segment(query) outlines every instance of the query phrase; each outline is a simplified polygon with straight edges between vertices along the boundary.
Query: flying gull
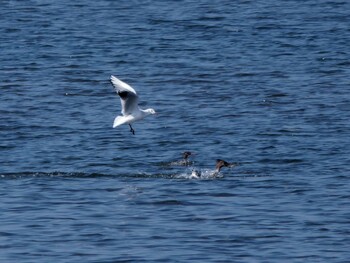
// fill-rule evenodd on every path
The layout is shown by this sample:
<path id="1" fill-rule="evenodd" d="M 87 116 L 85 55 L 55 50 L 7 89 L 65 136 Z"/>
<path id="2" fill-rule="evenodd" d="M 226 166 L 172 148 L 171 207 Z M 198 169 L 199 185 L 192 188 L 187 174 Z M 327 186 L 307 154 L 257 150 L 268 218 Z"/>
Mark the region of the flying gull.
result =
<path id="1" fill-rule="evenodd" d="M 120 98 L 121 102 L 122 110 L 121 109 L 122 116 L 117 116 L 114 121 L 113 128 L 115 128 L 123 124 L 127 123 L 130 127 L 130 131 L 135 135 L 135 132 L 131 125 L 134 122 L 140 120 L 144 118 L 148 115 L 156 113 L 154 109 L 148 109 L 144 110 L 139 108 L 138 103 L 138 96 L 135 90 L 131 86 L 115 77 L 115 76 L 111 75 L 111 82 Z"/>

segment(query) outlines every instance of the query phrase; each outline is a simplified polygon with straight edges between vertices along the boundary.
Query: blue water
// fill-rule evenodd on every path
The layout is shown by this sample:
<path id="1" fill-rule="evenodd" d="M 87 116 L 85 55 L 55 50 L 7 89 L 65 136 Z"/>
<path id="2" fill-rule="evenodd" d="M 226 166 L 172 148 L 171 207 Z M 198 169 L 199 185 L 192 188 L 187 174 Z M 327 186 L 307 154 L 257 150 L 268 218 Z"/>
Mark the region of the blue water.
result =
<path id="1" fill-rule="evenodd" d="M 350 87 L 350 2 L 321 0 L 261 1 L 58 1 L 9 1 L 0 1 L 0 198 L 0 262 L 293 262 L 349 262 L 350 224 Z M 113 120 L 120 112 L 120 102 L 108 80 L 112 73 L 138 90 L 142 108 L 153 108 L 159 113 L 134 124 L 135 135 L 131 134 L 127 125 L 112 129 Z M 239 165 L 233 168 L 223 169 L 220 177 L 195 180 L 188 177 L 193 167 L 207 172 L 213 170 L 217 157 Z M 191 166 L 171 166 L 171 162 L 181 159 L 182 151 L 196 152 Z"/>

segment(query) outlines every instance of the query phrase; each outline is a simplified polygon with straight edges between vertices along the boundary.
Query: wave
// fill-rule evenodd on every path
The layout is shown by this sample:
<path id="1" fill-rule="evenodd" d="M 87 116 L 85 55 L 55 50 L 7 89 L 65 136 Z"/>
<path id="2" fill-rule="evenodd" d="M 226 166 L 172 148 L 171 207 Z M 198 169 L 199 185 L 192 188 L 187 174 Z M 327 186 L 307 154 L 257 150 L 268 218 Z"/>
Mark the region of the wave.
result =
<path id="1" fill-rule="evenodd" d="M 27 171 L 25 172 L 4 173 L 0 173 L 0 179 L 9 179 L 32 178 L 46 178 L 44 177 L 51 178 L 101 178 L 106 177 L 110 178 L 114 177 L 123 178 L 154 178 L 177 179 L 182 179 L 186 178 L 185 174 L 177 174 L 173 173 L 169 174 L 163 173 L 151 173 L 141 172 L 120 174 L 113 174 L 95 173 L 73 172 L 63 172 L 59 171 L 47 172 L 33 172 Z"/>
<path id="2" fill-rule="evenodd" d="M 227 177 L 232 178 L 242 179 L 246 178 L 269 177 L 272 175 L 257 173 L 259 172 L 251 172 L 247 171 L 233 174 L 224 172 L 214 175 L 214 170 L 208 169 L 201 169 L 202 176 L 199 178 L 194 178 L 191 176 L 192 172 L 192 169 L 188 169 L 182 172 L 177 171 L 157 173 L 146 172 L 138 171 L 140 172 L 122 173 L 115 174 L 99 173 L 71 172 L 54 171 L 52 172 L 42 172 L 32 171 L 18 172 L 0 173 L 0 179 L 10 179 L 33 178 L 97 178 L 133 178 L 137 179 L 148 178 L 178 179 L 193 180 L 209 180 L 227 178 Z"/>
<path id="3" fill-rule="evenodd" d="M 40 177 L 78 177 L 76 178 L 83 177 L 100 177 L 111 176 L 111 175 L 95 173 L 72 172 L 62 172 L 58 171 L 50 172 L 33 172 L 27 171 L 25 172 L 4 173 L 0 173 L 0 178 L 11 179 L 21 178 Z"/>

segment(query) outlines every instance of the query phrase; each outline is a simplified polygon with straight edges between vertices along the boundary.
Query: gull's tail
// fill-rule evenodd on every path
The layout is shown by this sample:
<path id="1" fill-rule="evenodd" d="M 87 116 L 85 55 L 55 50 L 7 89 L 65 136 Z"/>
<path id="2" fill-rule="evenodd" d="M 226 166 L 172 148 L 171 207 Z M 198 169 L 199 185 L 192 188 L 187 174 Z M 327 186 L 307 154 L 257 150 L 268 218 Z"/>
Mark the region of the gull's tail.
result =
<path id="1" fill-rule="evenodd" d="M 115 128 L 121 125 L 126 123 L 130 123 L 134 118 L 134 117 L 130 115 L 128 116 L 117 116 L 114 121 L 113 126 L 113 128 Z"/>

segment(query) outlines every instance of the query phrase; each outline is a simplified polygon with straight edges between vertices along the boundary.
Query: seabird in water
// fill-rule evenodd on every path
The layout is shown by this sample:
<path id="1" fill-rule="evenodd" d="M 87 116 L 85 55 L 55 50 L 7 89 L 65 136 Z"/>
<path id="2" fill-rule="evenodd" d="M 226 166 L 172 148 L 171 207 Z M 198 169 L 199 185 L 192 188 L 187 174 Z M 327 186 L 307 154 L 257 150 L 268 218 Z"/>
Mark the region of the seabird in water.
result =
<path id="1" fill-rule="evenodd" d="M 189 157 L 194 155 L 195 154 L 189 151 L 184 151 L 182 155 L 183 155 L 183 159 L 180 163 L 182 164 L 180 165 L 186 165 L 190 164 Z"/>
<path id="2" fill-rule="evenodd" d="M 182 153 L 182 155 L 183 159 L 181 160 L 170 162 L 169 165 L 180 166 L 187 166 L 191 164 L 191 160 L 190 162 L 189 157 L 195 155 L 195 153 L 188 151 L 186 151 Z"/>
<path id="3" fill-rule="evenodd" d="M 215 170 L 211 175 L 211 177 L 215 177 L 219 174 L 222 167 L 234 167 L 235 165 L 236 164 L 229 163 L 223 160 L 219 159 L 216 160 L 216 165 Z M 190 178 L 194 178 L 197 179 L 201 177 L 202 175 L 201 171 L 196 169 L 193 169 Z"/>

